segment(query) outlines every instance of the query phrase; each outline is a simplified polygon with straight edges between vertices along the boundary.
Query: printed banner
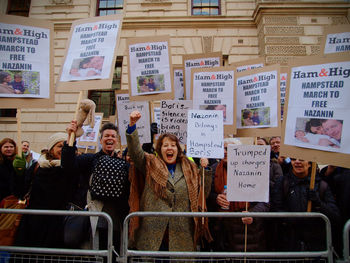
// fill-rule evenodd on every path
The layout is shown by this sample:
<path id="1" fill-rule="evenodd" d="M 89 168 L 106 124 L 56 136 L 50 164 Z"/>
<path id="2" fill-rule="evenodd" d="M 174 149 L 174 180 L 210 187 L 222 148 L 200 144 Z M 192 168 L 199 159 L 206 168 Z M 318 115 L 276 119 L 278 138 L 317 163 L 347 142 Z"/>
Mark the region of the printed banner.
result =
<path id="1" fill-rule="evenodd" d="M 126 139 L 125 132 L 130 121 L 129 116 L 132 111 L 137 110 L 141 113 L 141 118 L 137 123 L 137 127 L 140 143 L 142 144 L 151 142 L 150 125 L 150 121 L 149 106 L 147 101 L 129 101 L 129 94 L 116 93 L 117 118 L 119 133 L 121 138 L 121 144 L 126 146 Z"/>
<path id="2" fill-rule="evenodd" d="M 227 70 L 227 68 L 219 67 L 221 68 L 207 69 L 196 69 L 192 71 L 193 75 L 193 86 L 192 91 L 193 105 L 193 109 L 208 110 L 219 110 L 223 112 L 223 121 L 224 125 L 233 125 L 234 121 L 234 69 Z"/>
<path id="3" fill-rule="evenodd" d="M 192 109 L 192 101 L 188 100 L 177 100 L 179 101 L 171 100 L 165 100 L 160 102 L 160 108 L 161 112 L 160 117 L 161 122 L 160 123 L 160 134 L 166 133 L 170 133 L 176 135 L 179 140 L 181 144 L 186 144 L 187 140 L 187 120 L 188 122 L 187 114 L 189 109 Z"/>
<path id="4" fill-rule="evenodd" d="M 84 131 L 84 134 L 80 137 L 78 138 L 77 143 L 79 145 L 84 146 L 82 145 L 89 146 L 96 146 L 98 145 L 99 135 L 99 131 L 102 125 L 103 113 L 95 113 L 95 123 L 94 127 L 90 127 L 90 125 L 83 125 L 82 127 Z"/>
<path id="5" fill-rule="evenodd" d="M 174 72 L 174 99 L 177 100 L 184 100 L 184 92 L 183 75 L 183 69 L 181 68 L 175 68 L 175 66 L 173 70 Z"/>
<path id="6" fill-rule="evenodd" d="M 50 95 L 51 76 L 50 63 L 50 38 L 50 28 L 31 26 L 30 19 L 26 18 L 28 20 L 26 25 L 0 22 L 0 97 L 15 98 L 44 98 L 48 99 Z M 13 105 L 13 108 L 19 108 L 19 105 Z M 41 21 L 42 24 L 47 21 Z"/>
<path id="7" fill-rule="evenodd" d="M 220 67 L 222 64 L 222 56 L 221 52 L 217 52 L 215 53 L 210 53 L 195 55 L 187 55 L 183 56 L 183 61 L 185 77 L 185 99 L 190 100 L 191 98 L 191 69 L 196 68 L 207 68 Z"/>
<path id="8" fill-rule="evenodd" d="M 288 114 L 286 122 L 285 136 L 284 143 L 290 145 L 326 151 L 336 152 L 350 154 L 350 137 L 346 131 L 350 129 L 350 109 L 349 105 L 350 97 L 350 92 L 348 88 L 350 85 L 350 60 L 331 63 L 326 63 L 293 67 L 291 70 L 288 109 Z"/>
<path id="9" fill-rule="evenodd" d="M 321 49 L 323 48 L 323 53 L 322 50 L 321 50 L 322 54 L 328 55 L 328 54 L 345 52 L 349 52 L 350 50 L 350 25 L 339 25 L 335 26 L 331 26 L 325 27 L 324 34 L 324 40 L 322 44 L 321 42 Z"/>
<path id="10" fill-rule="evenodd" d="M 78 24 L 73 27 L 70 43 L 62 70 L 60 81 L 64 82 L 76 80 L 106 79 L 110 78 L 111 69 L 113 65 L 115 48 L 117 44 L 118 35 L 121 27 L 121 20 L 102 20 Z"/>
<path id="11" fill-rule="evenodd" d="M 227 152 L 227 201 L 252 202 L 269 202 L 269 190 L 270 150 L 270 146 L 264 145 L 237 145 L 229 144 Z"/>
<path id="12" fill-rule="evenodd" d="M 187 138 L 187 156 L 202 158 L 200 157 L 211 158 L 224 158 L 223 129 L 223 115 L 222 111 L 202 110 L 189 110 L 188 113 Z"/>
<path id="13" fill-rule="evenodd" d="M 252 74 L 237 78 L 237 128 L 254 128 L 273 127 L 277 127 L 279 121 L 277 111 L 281 109 L 278 102 L 277 104 L 278 96 L 278 87 L 277 89 L 279 75 L 277 71 L 263 71 L 263 72 Z"/>
<path id="14" fill-rule="evenodd" d="M 150 40 L 147 43 L 145 39 L 140 39 L 138 43 L 129 44 L 128 50 L 129 56 L 129 69 L 130 91 L 131 96 L 149 95 L 167 93 L 172 93 L 172 81 L 169 52 L 169 44 L 166 36 L 163 41 L 155 41 Z M 147 97 L 141 98 L 145 100 Z"/>

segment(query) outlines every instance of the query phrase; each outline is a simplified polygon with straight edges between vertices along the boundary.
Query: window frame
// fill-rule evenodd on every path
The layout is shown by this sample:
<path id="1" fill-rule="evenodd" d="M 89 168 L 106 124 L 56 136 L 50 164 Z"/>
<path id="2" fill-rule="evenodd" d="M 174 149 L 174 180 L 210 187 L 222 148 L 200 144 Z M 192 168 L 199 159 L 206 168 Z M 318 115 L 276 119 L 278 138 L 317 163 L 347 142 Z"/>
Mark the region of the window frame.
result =
<path id="1" fill-rule="evenodd" d="M 194 14 L 194 9 L 197 8 L 201 8 L 201 10 L 206 7 L 209 8 L 211 7 L 210 2 L 213 0 L 207 0 L 209 1 L 209 5 L 207 6 L 203 6 L 201 2 L 201 6 L 202 7 L 198 7 L 194 5 L 194 1 L 196 0 L 191 0 L 191 15 L 194 16 L 220 16 L 221 14 L 221 9 L 222 11 L 221 4 L 221 0 L 217 0 L 218 4 L 217 6 L 216 5 L 212 7 L 218 7 L 217 8 L 218 12 L 218 14 L 210 14 L 212 13 L 206 14 Z M 200 0 L 201 1 L 202 3 L 202 0 Z"/>
<path id="2" fill-rule="evenodd" d="M 122 1 L 122 7 L 106 7 L 100 8 L 100 2 L 103 0 L 97 0 L 96 9 L 96 16 L 98 16 L 111 15 L 109 14 L 100 15 L 100 11 L 102 10 L 103 11 L 113 10 L 118 12 L 114 13 L 114 14 L 118 14 L 123 12 L 124 8 L 125 1 L 123 0 Z M 120 12 L 117 11 L 121 10 L 120 11 Z M 116 1 L 118 0 L 113 0 Z"/>

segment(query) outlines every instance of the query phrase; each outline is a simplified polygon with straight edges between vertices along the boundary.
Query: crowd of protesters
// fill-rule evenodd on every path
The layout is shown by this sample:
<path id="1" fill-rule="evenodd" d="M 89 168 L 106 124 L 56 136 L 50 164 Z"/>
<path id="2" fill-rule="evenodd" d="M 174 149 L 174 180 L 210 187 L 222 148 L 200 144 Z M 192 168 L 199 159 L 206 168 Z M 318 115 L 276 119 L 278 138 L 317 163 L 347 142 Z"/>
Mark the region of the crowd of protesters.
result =
<path id="1" fill-rule="evenodd" d="M 77 128 L 76 120 L 67 125 L 66 133 L 55 133 L 48 139 L 47 148 L 37 160 L 27 153 L 29 142 L 25 141 L 22 156 L 17 151 L 16 142 L 8 137 L 0 140 L 0 200 L 12 195 L 27 201 L 27 209 L 66 210 L 71 203 L 91 211 L 103 211 L 111 216 L 113 223 L 113 242 L 115 249 L 119 252 L 123 221 L 130 212 L 141 211 L 176 212 L 198 212 L 202 211 L 219 212 L 307 212 L 307 202 L 311 201 L 312 212 L 320 212 L 329 218 L 332 226 L 333 244 L 337 253 L 342 253 L 342 228 L 350 217 L 350 169 L 328 166 L 316 171 L 315 189 L 310 190 L 311 161 L 279 156 L 281 137 L 258 138 L 257 145 L 271 145 L 269 202 L 229 202 L 224 192 L 227 184 L 227 144 L 242 144 L 238 138 L 225 138 L 224 143 L 225 157 L 221 160 L 210 160 L 203 158 L 197 161 L 187 157 L 176 136 L 169 134 L 161 134 L 156 141 L 153 137 L 157 132 L 156 124 L 152 124 L 152 146 L 141 147 L 137 131 L 137 122 L 142 116 L 137 110 L 130 114 L 130 121 L 126 131 L 127 141 L 127 148 L 124 152 L 118 151 L 118 129 L 113 123 L 107 123 L 102 126 L 100 133 L 101 150 L 96 153 L 78 154 L 75 142 L 72 147 L 67 143 Z M 129 226 L 130 248 L 150 251 L 221 251 L 242 252 L 245 248 L 245 234 L 247 238 L 246 251 L 317 251 L 326 249 L 326 228 L 322 220 L 315 218 L 289 218 L 276 220 L 252 217 L 248 215 L 241 218 L 211 218 L 204 220 L 188 217 L 132 218 Z M 13 244 L 21 246 L 58 247 L 67 247 L 63 233 L 65 217 L 25 215 L 21 219 Z M 117 163 L 116 171 L 120 185 L 115 188 L 98 190 L 91 188 L 94 183 L 93 174 L 105 173 L 103 165 L 111 160 Z M 107 244 L 107 223 L 102 219 L 91 217 L 89 234 L 85 243 L 92 247 L 105 248 Z M 102 196 L 106 191 L 116 191 L 110 195 Z M 202 175 L 205 181 L 204 188 L 201 182 Z M 243 232 L 247 225 L 247 233 Z"/>

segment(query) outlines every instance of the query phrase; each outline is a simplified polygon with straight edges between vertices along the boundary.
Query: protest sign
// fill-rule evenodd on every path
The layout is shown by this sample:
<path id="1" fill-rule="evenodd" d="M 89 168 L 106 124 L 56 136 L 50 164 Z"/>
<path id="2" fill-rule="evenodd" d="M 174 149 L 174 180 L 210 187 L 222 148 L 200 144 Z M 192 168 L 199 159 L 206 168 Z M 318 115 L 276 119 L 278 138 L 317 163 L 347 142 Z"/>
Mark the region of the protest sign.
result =
<path id="1" fill-rule="evenodd" d="M 174 82 L 174 99 L 177 100 L 183 100 L 184 98 L 184 91 L 183 74 L 183 70 L 182 66 L 173 66 L 173 72 L 174 72 L 173 76 Z"/>
<path id="2" fill-rule="evenodd" d="M 248 202 L 269 202 L 269 177 L 270 155 L 270 146 L 266 145 L 240 145 L 228 144 L 227 155 L 227 201 Z"/>
<path id="3" fill-rule="evenodd" d="M 192 69 L 192 77 L 191 97 L 193 101 L 193 109 L 210 110 L 220 110 L 223 112 L 224 134 L 236 134 L 236 116 L 235 112 L 236 108 L 234 104 L 235 100 L 234 83 L 235 67 L 216 67 L 214 68 L 196 68 Z"/>
<path id="4" fill-rule="evenodd" d="M 200 157 L 211 158 L 224 158 L 223 129 L 223 115 L 222 111 L 202 110 L 189 110 L 188 113 L 187 136 L 187 156 L 191 157 L 195 157 L 202 158 Z"/>
<path id="5" fill-rule="evenodd" d="M 159 132 L 161 134 L 166 133 L 170 133 L 176 135 L 179 140 L 181 144 L 186 144 L 187 140 L 187 123 L 188 119 L 187 118 L 188 110 L 192 108 L 192 100 L 164 100 L 160 102 L 160 108 L 161 112 L 160 117 L 161 123 L 160 121 Z"/>
<path id="6" fill-rule="evenodd" d="M 338 25 L 336 26 L 331 26 L 325 27 L 323 40 L 321 46 L 321 54 L 327 55 L 329 54 L 345 52 L 350 52 L 350 25 Z"/>
<path id="7" fill-rule="evenodd" d="M 289 86 L 285 108 L 285 120 L 283 128 L 284 137 L 281 146 L 281 152 L 287 156 L 301 158 L 306 160 L 341 166 L 350 168 L 349 158 L 350 150 L 350 136 L 345 131 L 350 129 L 350 109 L 349 105 L 350 95 L 348 88 L 350 85 L 350 59 L 340 54 L 334 54 L 323 58 L 319 58 L 315 57 L 311 60 L 307 58 L 294 61 L 291 65 L 291 70 L 289 78 Z"/>
<path id="8" fill-rule="evenodd" d="M 289 69 L 288 67 L 281 67 L 280 78 L 280 96 L 281 114 L 281 120 L 283 120 L 283 115 L 285 102 L 285 98 L 287 86 L 287 82 Z"/>
<path id="9" fill-rule="evenodd" d="M 115 64 L 117 48 L 120 36 L 122 17 L 121 15 L 110 15 L 77 20 L 74 21 L 71 28 L 69 42 L 57 86 L 57 90 L 62 91 L 101 89 L 106 89 L 111 87 Z"/>
<path id="10" fill-rule="evenodd" d="M 197 54 L 187 55 L 183 55 L 182 62 L 183 60 L 184 78 L 184 83 L 185 99 L 189 100 L 191 95 L 190 88 L 191 90 L 191 69 L 196 68 L 207 68 L 218 67 L 222 66 L 222 53 L 220 52 L 212 52 L 214 53 Z"/>
<path id="11" fill-rule="evenodd" d="M 236 73 L 241 72 L 258 68 L 264 67 L 265 61 L 266 60 L 262 57 L 259 57 L 259 58 L 248 60 L 231 63 L 230 66 L 232 66 L 236 67 Z"/>
<path id="12" fill-rule="evenodd" d="M 237 95 L 237 136 L 248 137 L 267 136 L 280 135 L 281 131 L 280 110 L 280 95 L 279 82 L 280 68 L 278 64 L 252 70 L 236 73 L 236 79 L 235 83 Z"/>
<path id="13" fill-rule="evenodd" d="M 49 21 L 17 16 L 2 15 L 0 18 L 0 71 L 1 78 L 0 89 L 0 108 L 21 108 L 25 107 L 40 108 L 50 108 L 54 107 L 54 91 L 53 38 L 53 24 Z"/>
<path id="14" fill-rule="evenodd" d="M 151 103 L 150 101 L 151 118 L 152 122 L 154 122 L 158 124 L 159 126 L 160 122 L 160 117 L 161 119 L 160 114 L 161 114 L 160 103 L 159 101 L 152 101 Z"/>
<path id="15" fill-rule="evenodd" d="M 80 146 L 85 146 L 85 147 L 89 146 L 93 146 L 97 147 L 98 146 L 99 136 L 99 131 L 102 125 L 103 113 L 95 113 L 95 123 L 94 127 L 90 127 L 89 125 L 83 125 L 84 134 L 80 137 L 77 140 L 77 145 Z"/>
<path id="16" fill-rule="evenodd" d="M 119 132 L 121 139 L 121 145 L 126 146 L 126 139 L 125 132 L 130 121 L 129 116 L 132 111 L 137 110 L 141 113 L 141 118 L 137 123 L 137 127 L 139 138 L 141 144 L 146 143 L 151 143 L 150 126 L 150 122 L 149 105 L 147 101 L 130 101 L 128 91 L 116 91 L 116 113 L 118 125 Z"/>
<path id="17" fill-rule="evenodd" d="M 171 54 L 169 48 L 169 36 L 158 36 L 156 37 L 131 38 L 127 40 L 128 52 L 129 80 L 129 90 L 130 100 L 149 100 L 147 101 L 166 99 L 174 99 L 173 80 L 173 74 L 171 62 Z"/>

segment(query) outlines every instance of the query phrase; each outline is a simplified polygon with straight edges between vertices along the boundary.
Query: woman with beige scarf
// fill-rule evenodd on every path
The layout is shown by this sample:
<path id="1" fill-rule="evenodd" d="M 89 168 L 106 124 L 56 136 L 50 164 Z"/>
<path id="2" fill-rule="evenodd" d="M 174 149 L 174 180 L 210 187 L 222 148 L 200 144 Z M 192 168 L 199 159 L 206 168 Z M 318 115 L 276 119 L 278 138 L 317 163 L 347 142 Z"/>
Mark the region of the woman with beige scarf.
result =
<path id="1" fill-rule="evenodd" d="M 205 203 L 202 199 L 201 174 L 198 170 L 194 162 L 188 159 L 183 153 L 177 137 L 171 134 L 162 134 L 158 139 L 156 147 L 156 155 L 146 153 L 141 148 L 136 127 L 136 122 L 142 117 L 139 111 L 133 111 L 130 115 L 130 122 L 126 132 L 127 142 L 129 154 L 134 164 L 136 169 L 129 169 L 136 172 L 129 174 L 131 185 L 129 203 L 131 212 L 140 211 L 179 212 L 193 212 L 206 211 Z M 160 250 L 167 251 L 194 251 L 198 241 L 202 236 L 211 242 L 211 238 L 206 221 L 202 222 L 201 218 L 181 217 L 144 217 L 130 221 L 130 238 L 133 242 L 137 250 L 156 251 Z M 205 194 L 208 195 L 210 191 L 211 179 L 210 171 L 205 169 Z M 201 165 L 203 170 L 208 164 L 208 159 L 201 158 Z"/>

